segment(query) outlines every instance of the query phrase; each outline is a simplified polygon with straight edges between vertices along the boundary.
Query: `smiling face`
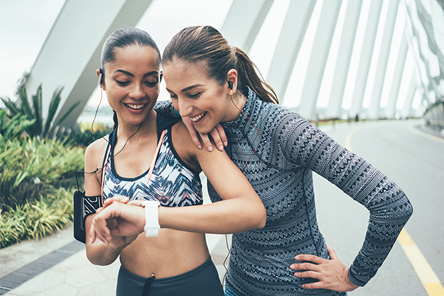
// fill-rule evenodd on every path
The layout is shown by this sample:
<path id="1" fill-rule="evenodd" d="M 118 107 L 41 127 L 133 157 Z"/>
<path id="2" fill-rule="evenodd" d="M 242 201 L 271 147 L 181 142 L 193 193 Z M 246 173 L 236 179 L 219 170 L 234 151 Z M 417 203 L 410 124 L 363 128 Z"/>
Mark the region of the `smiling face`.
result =
<path id="1" fill-rule="evenodd" d="M 159 74 L 158 53 L 152 47 L 146 46 L 138 46 L 137 45 L 114 49 L 115 58 L 114 61 L 105 64 L 105 79 L 102 87 L 106 92 L 109 104 L 117 114 L 119 124 L 125 122 L 132 124 L 139 124 L 145 120 L 147 116 L 151 113 L 159 95 Z"/>
<path id="2" fill-rule="evenodd" d="M 224 122 L 234 120 L 238 118 L 240 111 L 232 104 L 229 92 L 228 85 L 221 85 L 214 79 L 208 77 L 205 62 L 196 63 L 191 63 L 175 58 L 163 66 L 163 76 L 165 80 L 167 90 L 169 93 L 175 108 L 179 112 L 182 117 L 189 117 L 198 132 L 203 133 L 208 133 L 220 122 Z"/>

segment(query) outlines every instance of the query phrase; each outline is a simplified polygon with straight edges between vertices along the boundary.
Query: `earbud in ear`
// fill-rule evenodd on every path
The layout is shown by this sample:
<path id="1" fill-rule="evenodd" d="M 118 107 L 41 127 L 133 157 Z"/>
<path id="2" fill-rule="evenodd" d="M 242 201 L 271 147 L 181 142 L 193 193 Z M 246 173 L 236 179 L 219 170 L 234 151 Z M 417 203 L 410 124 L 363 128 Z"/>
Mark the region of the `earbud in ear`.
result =
<path id="1" fill-rule="evenodd" d="M 228 81 L 228 85 L 231 90 L 233 90 L 233 83 L 230 81 Z"/>
<path id="2" fill-rule="evenodd" d="M 100 87 L 103 82 L 103 71 L 100 67 L 99 70 L 100 73 L 98 77 L 98 83 Z"/>

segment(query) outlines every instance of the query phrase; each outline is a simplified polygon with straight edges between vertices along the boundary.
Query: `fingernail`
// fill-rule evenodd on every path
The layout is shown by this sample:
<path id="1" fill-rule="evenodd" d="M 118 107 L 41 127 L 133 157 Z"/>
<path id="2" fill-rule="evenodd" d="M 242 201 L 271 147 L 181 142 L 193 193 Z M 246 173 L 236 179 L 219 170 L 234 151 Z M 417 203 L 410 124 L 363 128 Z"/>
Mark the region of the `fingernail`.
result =
<path id="1" fill-rule="evenodd" d="M 228 144 L 226 140 L 224 143 L 224 146 L 227 146 Z"/>
<path id="2" fill-rule="evenodd" d="M 290 267 L 291 269 L 295 269 L 293 268 L 296 266 L 292 265 Z"/>
<path id="3" fill-rule="evenodd" d="M 197 146 L 200 151 L 202 148 L 202 147 L 203 146 L 199 145 Z"/>
<path id="4" fill-rule="evenodd" d="M 221 145 L 219 146 L 219 150 L 223 150 L 224 147 Z"/>
<path id="5" fill-rule="evenodd" d="M 296 256 L 295 259 L 298 260 L 299 260 L 299 256 Z"/>
<path id="6" fill-rule="evenodd" d="M 208 151 L 212 152 L 211 151 L 213 150 L 212 146 L 208 146 Z"/>

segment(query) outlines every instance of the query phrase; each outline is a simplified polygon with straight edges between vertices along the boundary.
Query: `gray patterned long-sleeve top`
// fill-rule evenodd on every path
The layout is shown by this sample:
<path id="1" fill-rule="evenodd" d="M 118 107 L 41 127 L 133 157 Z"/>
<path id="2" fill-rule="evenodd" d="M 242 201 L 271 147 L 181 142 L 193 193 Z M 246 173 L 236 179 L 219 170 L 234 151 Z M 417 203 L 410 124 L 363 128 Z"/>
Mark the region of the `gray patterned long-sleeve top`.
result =
<path id="1" fill-rule="evenodd" d="M 364 243 L 349 270 L 349 278 L 356 285 L 363 286 L 372 278 L 387 256 L 403 227 L 412 213 L 412 206 L 402 190 L 368 162 L 341 146 L 330 137 L 297 114 L 279 105 L 261 101 L 253 91 L 248 88 L 248 97 L 242 113 L 236 121 L 221 123 L 229 139 L 227 150 L 228 155 L 243 172 L 262 200 L 267 212 L 267 222 L 265 228 L 233 234 L 227 282 L 227 287 L 240 295 L 344 295 L 346 294 L 324 290 L 305 290 L 301 284 L 316 281 L 312 279 L 297 278 L 289 267 L 295 261 L 294 256 L 298 254 L 311 254 L 325 258 L 329 258 L 325 240 L 319 230 L 316 217 L 312 172 L 318 173 L 368 209 L 370 213 L 369 223 Z M 213 202 L 221 200 L 212 186 L 208 184 L 210 196 Z M 252 120 L 253 126 L 245 114 Z"/>

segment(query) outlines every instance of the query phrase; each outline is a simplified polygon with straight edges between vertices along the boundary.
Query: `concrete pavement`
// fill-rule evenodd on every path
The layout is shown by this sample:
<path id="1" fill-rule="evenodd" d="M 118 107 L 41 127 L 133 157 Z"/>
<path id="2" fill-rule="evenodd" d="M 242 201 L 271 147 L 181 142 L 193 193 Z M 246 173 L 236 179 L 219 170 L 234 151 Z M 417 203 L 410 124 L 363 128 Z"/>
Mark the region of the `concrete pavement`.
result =
<path id="1" fill-rule="evenodd" d="M 97 266 L 90 263 L 86 257 L 84 245 L 73 239 L 72 225 L 62 230 L 38 241 L 24 241 L 20 243 L 0 250 L 0 295 L 19 296 L 30 296 L 89 295 L 114 295 L 117 275 L 120 264 L 118 260 L 109 266 Z M 221 281 L 225 273 L 223 262 L 228 253 L 224 235 L 207 235 L 207 242 L 221 279 Z"/>

